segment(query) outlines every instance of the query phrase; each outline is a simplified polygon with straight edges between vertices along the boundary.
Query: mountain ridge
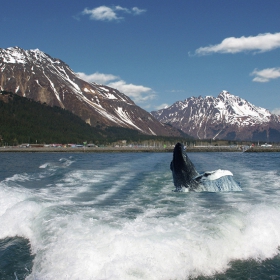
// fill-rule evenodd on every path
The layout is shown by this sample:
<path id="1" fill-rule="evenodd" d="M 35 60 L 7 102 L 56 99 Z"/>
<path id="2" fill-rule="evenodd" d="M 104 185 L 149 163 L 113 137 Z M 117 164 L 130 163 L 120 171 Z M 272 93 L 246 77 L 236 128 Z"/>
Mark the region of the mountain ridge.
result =
<path id="1" fill-rule="evenodd" d="M 157 120 L 149 113 L 135 104 L 129 97 L 115 89 L 107 86 L 94 83 L 90 83 L 83 80 L 64 62 L 60 59 L 54 58 L 38 49 L 32 50 L 25 50 L 18 47 L 11 47 L 13 48 L 0 49 L 0 90 L 16 93 L 21 96 L 30 98 L 50 106 L 58 106 L 66 109 L 77 115 L 90 125 L 96 127 L 105 127 L 112 126 L 128 128 L 137 130 L 144 134 L 152 135 L 171 136 L 179 136 L 184 134 L 174 128 L 161 123 Z"/>
<path id="2" fill-rule="evenodd" d="M 174 126 L 192 136 L 199 139 L 214 139 L 268 141 L 279 141 L 280 137 L 280 116 L 274 115 L 264 108 L 258 107 L 243 99 L 224 90 L 216 98 L 211 96 L 201 97 L 203 96 L 186 98 L 184 101 L 178 101 L 167 108 L 151 112 L 153 116 L 163 123 L 168 123 Z"/>

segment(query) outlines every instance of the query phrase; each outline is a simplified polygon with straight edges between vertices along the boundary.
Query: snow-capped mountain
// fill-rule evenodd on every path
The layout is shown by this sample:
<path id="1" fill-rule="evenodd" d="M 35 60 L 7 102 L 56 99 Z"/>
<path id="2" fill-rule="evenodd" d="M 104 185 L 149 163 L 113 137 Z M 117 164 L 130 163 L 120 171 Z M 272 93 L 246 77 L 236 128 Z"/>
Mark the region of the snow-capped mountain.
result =
<path id="1" fill-rule="evenodd" d="M 33 50 L 24 50 L 18 47 L 12 48 L 0 49 L 0 89 L 18 94 L 18 95 L 32 99 L 51 106 L 58 106 L 66 109 L 79 116 L 88 123 L 93 126 L 120 126 L 138 130 L 143 133 L 153 135 L 179 135 L 177 129 L 172 128 L 159 122 L 149 113 L 139 107 L 127 96 L 115 89 L 106 86 L 93 83 L 89 83 L 79 78 L 70 68 L 67 64 L 60 60 L 52 57 L 37 49 Z"/>
<path id="2" fill-rule="evenodd" d="M 239 140 L 272 141 L 280 141 L 280 121 L 279 116 L 272 114 L 267 110 L 263 108 L 257 107 L 245 100 L 226 91 L 222 91 L 217 98 L 211 96 L 201 97 L 191 97 L 183 101 L 179 101 L 167 108 L 152 112 L 153 116 L 163 123 L 168 123 L 180 129 L 186 133 L 196 138 L 203 139 L 218 139 Z"/>

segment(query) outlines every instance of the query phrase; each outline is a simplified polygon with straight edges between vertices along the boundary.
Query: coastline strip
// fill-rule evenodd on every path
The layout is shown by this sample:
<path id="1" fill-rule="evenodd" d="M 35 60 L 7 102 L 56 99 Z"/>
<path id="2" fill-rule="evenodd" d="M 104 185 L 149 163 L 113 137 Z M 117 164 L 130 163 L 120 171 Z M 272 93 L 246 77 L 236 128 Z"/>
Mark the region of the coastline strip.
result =
<path id="1" fill-rule="evenodd" d="M 129 153 L 148 152 L 161 153 L 165 152 L 169 153 L 173 152 L 173 147 L 165 147 L 167 148 L 159 147 L 140 147 L 134 146 L 136 147 L 74 147 L 76 148 L 69 147 L 65 148 L 63 147 L 30 147 L 26 148 L 16 147 L 0 147 L 0 152 L 38 152 L 49 153 L 53 152 L 66 153 L 84 153 L 82 152 L 91 153 Z M 192 147 L 187 147 L 187 152 L 248 152 L 280 152 L 280 146 L 270 147 L 251 147 L 245 151 L 241 147 L 231 146 L 196 146 Z"/>

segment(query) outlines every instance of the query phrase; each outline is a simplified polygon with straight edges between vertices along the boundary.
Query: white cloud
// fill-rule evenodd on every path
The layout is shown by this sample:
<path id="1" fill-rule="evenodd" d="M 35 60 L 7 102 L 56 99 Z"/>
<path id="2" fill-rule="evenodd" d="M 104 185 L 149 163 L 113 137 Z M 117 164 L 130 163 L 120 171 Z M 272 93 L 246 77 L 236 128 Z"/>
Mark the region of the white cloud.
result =
<path id="1" fill-rule="evenodd" d="M 93 82 L 99 84 L 105 84 L 110 81 L 114 80 L 119 79 L 119 77 L 111 74 L 107 74 L 99 73 L 98 72 L 88 75 L 84 73 L 80 72 L 76 73 L 80 78 L 88 82 Z"/>
<path id="2" fill-rule="evenodd" d="M 270 34 L 272 33 L 266 33 L 264 34 L 258 34 L 257 36 L 253 36 L 245 37 L 243 36 L 239 38 L 231 37 L 225 39 L 219 44 L 215 45 L 211 45 L 207 47 L 202 47 L 198 48 L 195 52 L 196 55 L 206 55 L 212 53 L 230 53 L 234 54 L 235 53 L 252 51 L 263 52 L 270 51 L 280 47 L 280 33 Z"/>
<path id="3" fill-rule="evenodd" d="M 255 69 L 250 75 L 254 76 L 256 77 L 252 80 L 255 82 L 268 82 L 272 79 L 275 79 L 280 78 L 280 68 L 265 68 L 267 69 L 259 70 Z"/>
<path id="4" fill-rule="evenodd" d="M 123 80 L 119 80 L 119 81 L 109 83 L 108 86 L 118 89 L 121 92 L 125 94 L 130 97 L 133 101 L 137 103 L 141 103 L 146 102 L 152 99 L 154 99 L 155 95 L 152 90 L 151 88 L 140 85 L 128 84 L 124 81 Z"/>
<path id="5" fill-rule="evenodd" d="M 140 9 L 136 7 L 133 7 L 132 10 L 132 12 L 136 15 L 142 14 L 143 13 L 147 11 L 144 9 Z"/>
<path id="6" fill-rule="evenodd" d="M 123 13 L 137 15 L 141 14 L 147 10 L 136 8 L 138 7 L 133 7 L 132 9 L 126 8 L 119 6 L 115 6 L 109 7 L 105 6 L 101 6 L 96 8 L 92 9 L 85 8 L 83 12 L 82 11 L 82 15 L 90 15 L 90 19 L 94 20 L 105 21 L 116 21 L 121 20 L 124 18 L 118 14 Z"/>
<path id="7" fill-rule="evenodd" d="M 164 109 L 169 107 L 169 104 L 165 103 L 162 104 L 154 107 L 154 108 L 156 111 L 159 110 Z"/>
<path id="8" fill-rule="evenodd" d="M 127 13 L 131 13 L 129 9 L 128 8 L 124 8 L 120 6 L 115 6 L 114 9 L 118 11 L 122 11 Z"/>
<path id="9" fill-rule="evenodd" d="M 86 8 L 85 8 L 82 14 L 86 15 L 90 15 L 90 19 L 95 20 L 99 20 L 103 21 L 108 20 L 106 21 L 119 20 L 123 18 L 117 16 L 117 15 L 113 9 L 105 6 L 101 6 L 90 10 Z"/>
<path id="10" fill-rule="evenodd" d="M 171 89 L 173 90 L 166 90 L 166 92 L 175 93 L 182 93 L 186 91 L 184 90 L 178 89 L 180 90 L 176 89 Z"/>
<path id="11" fill-rule="evenodd" d="M 278 115 L 280 115 L 280 108 L 276 108 L 272 110 L 271 113 Z"/>
<path id="12" fill-rule="evenodd" d="M 116 89 L 128 96 L 136 103 L 144 103 L 155 98 L 155 93 L 153 92 L 151 88 L 140 85 L 128 84 L 123 80 L 122 80 L 117 76 L 111 74 L 95 73 L 87 75 L 87 74 L 81 72 L 77 72 L 79 73 L 76 73 L 79 77 L 80 78 L 88 82 L 94 82 L 98 84 L 102 84 Z"/>

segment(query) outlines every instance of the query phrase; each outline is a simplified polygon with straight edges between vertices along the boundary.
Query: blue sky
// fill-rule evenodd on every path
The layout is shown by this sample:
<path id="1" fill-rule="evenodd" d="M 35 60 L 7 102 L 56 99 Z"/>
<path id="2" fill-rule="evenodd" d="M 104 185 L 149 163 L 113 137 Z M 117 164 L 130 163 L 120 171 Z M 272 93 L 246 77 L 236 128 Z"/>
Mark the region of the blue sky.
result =
<path id="1" fill-rule="evenodd" d="M 155 110 L 192 96 L 216 96 L 224 89 L 256 105 L 280 114 L 280 1 L 275 0 L 138 0 L 91 1 L 87 0 L 72 1 L 50 0 L 12 0 L 1 3 L 1 48 L 18 46 L 24 49 L 39 49 L 54 57 L 62 60 L 84 79 L 112 86 L 129 96 L 140 106 L 148 111 Z"/>

